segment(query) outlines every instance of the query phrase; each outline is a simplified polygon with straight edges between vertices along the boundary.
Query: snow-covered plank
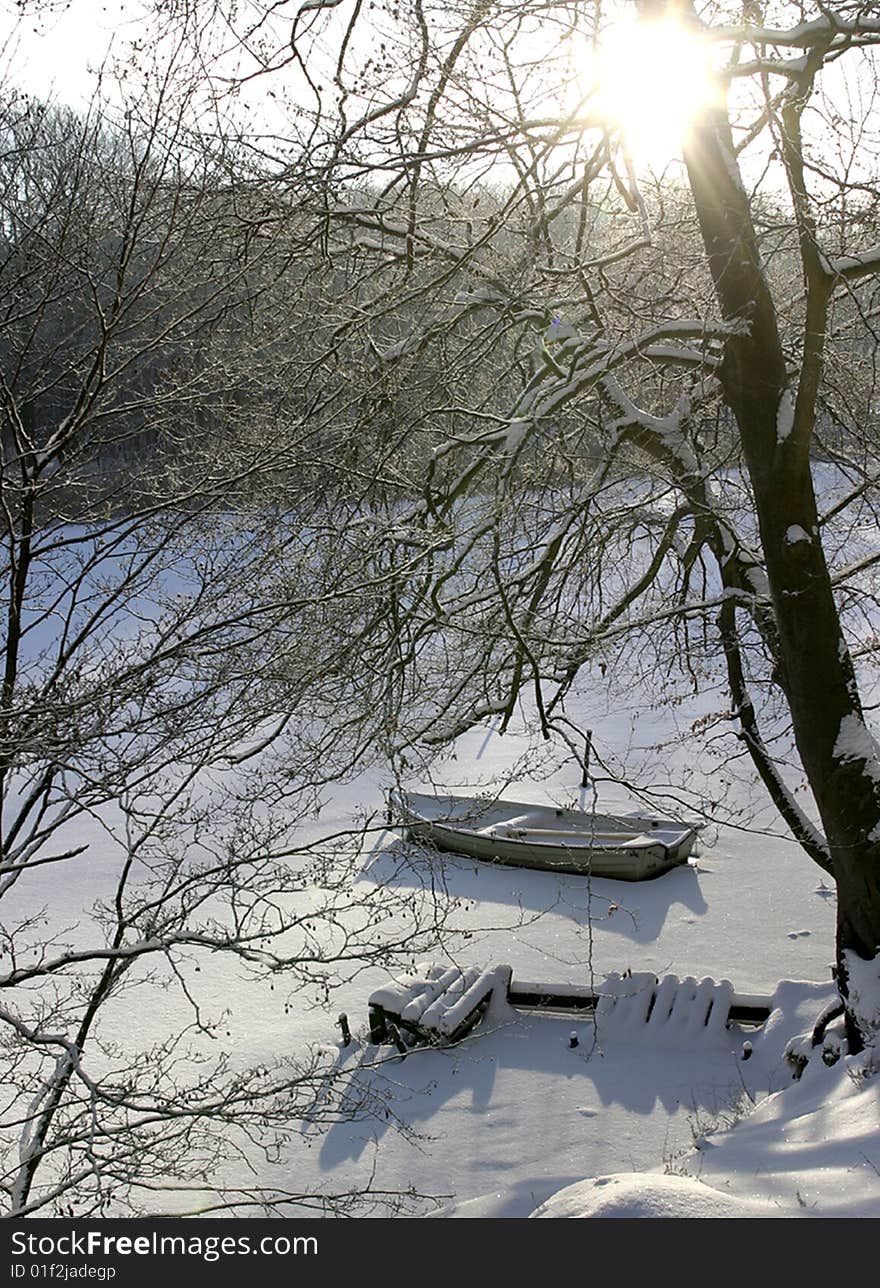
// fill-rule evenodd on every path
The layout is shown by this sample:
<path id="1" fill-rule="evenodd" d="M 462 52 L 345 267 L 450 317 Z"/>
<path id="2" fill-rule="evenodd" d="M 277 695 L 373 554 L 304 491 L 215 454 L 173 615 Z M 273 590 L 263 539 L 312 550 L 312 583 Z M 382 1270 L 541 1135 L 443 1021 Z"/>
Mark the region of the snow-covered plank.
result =
<path id="1" fill-rule="evenodd" d="M 495 990 L 507 994 L 512 968 L 502 965 L 486 970 L 473 966 L 464 969 L 432 963 L 420 963 L 412 972 L 373 992 L 368 1000 L 372 1041 L 384 1041 L 390 1022 L 419 1040 L 432 1043 L 456 1041 L 474 1026 L 482 1016 Z"/>

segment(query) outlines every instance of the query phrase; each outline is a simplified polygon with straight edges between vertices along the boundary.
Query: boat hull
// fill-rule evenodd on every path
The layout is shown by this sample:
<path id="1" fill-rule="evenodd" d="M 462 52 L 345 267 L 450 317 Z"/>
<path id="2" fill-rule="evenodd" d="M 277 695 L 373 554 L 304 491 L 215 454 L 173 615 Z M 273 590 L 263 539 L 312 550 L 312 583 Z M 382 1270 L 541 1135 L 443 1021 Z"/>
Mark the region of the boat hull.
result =
<path id="1" fill-rule="evenodd" d="M 501 865 L 635 881 L 650 879 L 687 862 L 697 835 L 697 827 L 687 827 L 670 820 L 588 814 L 515 802 L 482 802 L 473 798 L 395 793 L 391 805 L 410 838 L 442 850 Z"/>

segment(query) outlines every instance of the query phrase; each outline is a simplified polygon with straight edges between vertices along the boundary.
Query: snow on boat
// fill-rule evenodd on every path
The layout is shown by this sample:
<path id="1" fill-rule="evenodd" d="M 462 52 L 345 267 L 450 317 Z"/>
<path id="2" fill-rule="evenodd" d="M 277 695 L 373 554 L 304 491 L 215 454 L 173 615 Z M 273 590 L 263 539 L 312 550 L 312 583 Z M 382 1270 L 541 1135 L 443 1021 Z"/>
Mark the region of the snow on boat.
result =
<path id="1" fill-rule="evenodd" d="M 635 881 L 653 877 L 687 861 L 700 827 L 662 818 L 637 814 L 617 816 L 491 798 L 395 791 L 390 796 L 391 811 L 410 837 L 442 849 L 493 863 Z"/>

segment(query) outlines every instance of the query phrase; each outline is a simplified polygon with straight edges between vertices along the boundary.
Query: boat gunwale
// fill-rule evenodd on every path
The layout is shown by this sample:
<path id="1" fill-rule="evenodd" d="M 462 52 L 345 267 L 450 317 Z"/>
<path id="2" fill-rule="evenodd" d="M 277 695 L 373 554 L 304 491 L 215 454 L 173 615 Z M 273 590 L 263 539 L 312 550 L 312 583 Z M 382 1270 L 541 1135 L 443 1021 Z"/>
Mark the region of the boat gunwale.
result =
<path id="1" fill-rule="evenodd" d="M 525 848 L 536 846 L 549 851 L 557 849 L 566 853 L 614 853 L 656 848 L 661 848 L 667 852 L 677 847 L 690 834 L 686 832 L 671 845 L 659 839 L 653 839 L 641 833 L 623 834 L 619 842 L 604 840 L 591 843 L 585 833 L 583 840 L 578 840 L 578 834 L 572 833 L 572 843 L 564 840 L 549 841 L 541 837 L 533 839 L 524 829 L 522 836 L 495 835 L 465 827 L 456 827 L 419 817 L 418 822 L 408 825 L 425 827 L 432 831 L 441 832 L 454 838 L 466 836 L 490 843 L 501 843 L 517 845 Z"/>
<path id="2" fill-rule="evenodd" d="M 393 792 L 392 797 L 406 817 L 406 826 L 423 828 L 442 833 L 453 840 L 462 837 L 495 844 L 515 845 L 524 848 L 537 847 L 543 852 L 560 851 L 563 855 L 592 853 L 613 855 L 659 848 L 663 850 L 667 858 L 698 835 L 699 827 L 670 821 L 671 827 L 664 830 L 668 836 L 673 827 L 678 828 L 668 841 L 652 835 L 643 830 L 608 834 L 591 831 L 571 832 L 572 841 L 560 839 L 566 835 L 565 829 L 559 829 L 560 841 L 549 841 L 517 824 L 521 836 L 494 835 L 492 829 L 515 825 L 510 821 L 501 820 L 479 829 L 465 821 L 458 823 L 448 817 L 438 820 L 414 808 L 411 802 L 413 795 L 428 800 L 432 799 L 428 793 Z M 525 802 L 508 802 L 511 806 L 549 812 L 553 810 L 557 816 L 576 814 L 588 820 L 591 816 L 582 811 L 559 809 L 551 805 L 529 804 Z M 449 795 L 446 800 L 467 802 L 469 798 Z M 624 822 L 623 816 L 604 815 L 596 816 Z M 507 803 L 499 798 L 489 804 L 489 808 Z"/>

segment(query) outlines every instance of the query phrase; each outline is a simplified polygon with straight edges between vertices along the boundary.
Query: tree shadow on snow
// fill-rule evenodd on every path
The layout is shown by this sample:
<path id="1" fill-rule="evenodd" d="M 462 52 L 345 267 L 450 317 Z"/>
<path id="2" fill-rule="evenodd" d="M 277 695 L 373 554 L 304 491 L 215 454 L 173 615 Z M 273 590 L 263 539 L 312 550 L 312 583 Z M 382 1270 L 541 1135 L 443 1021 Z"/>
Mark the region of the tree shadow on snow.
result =
<path id="1" fill-rule="evenodd" d="M 601 923 L 602 931 L 616 933 L 637 944 L 653 943 L 659 937 L 669 912 L 678 904 L 699 917 L 709 910 L 700 886 L 700 872 L 690 865 L 682 865 L 648 881 L 630 882 L 571 874 L 561 874 L 486 863 L 416 843 L 392 839 L 387 831 L 379 836 L 366 858 L 362 878 L 387 887 L 440 889 L 450 898 L 481 906 L 507 907 L 529 917 L 551 912 L 581 925 Z"/>
<path id="2" fill-rule="evenodd" d="M 334 1125 L 322 1138 L 319 1163 L 324 1172 L 358 1159 L 390 1131 L 400 1129 L 414 1147 L 432 1155 L 441 1150 L 446 1137 L 474 1140 L 470 1171 L 496 1174 L 503 1162 L 485 1154 L 494 1129 L 505 1128 L 508 1118 L 529 1134 L 540 1133 L 543 1119 L 570 1124 L 571 1137 L 588 1144 L 590 1134 L 607 1132 L 606 1112 L 615 1107 L 638 1120 L 662 1109 L 671 1115 L 683 1110 L 707 1121 L 721 1112 L 746 1089 L 737 1062 L 737 1037 L 731 1032 L 729 1047 L 686 1042 L 662 1047 L 651 1042 L 622 1042 L 597 1036 L 592 1020 L 521 1012 L 504 1003 L 466 1039 L 451 1048 L 418 1048 L 401 1057 L 390 1047 L 366 1046 L 351 1076 L 352 1099 L 370 1106 L 370 1118 Z M 578 1033 L 578 1047 L 569 1045 L 572 1032 Z M 461 1115 L 473 1121 L 462 1125 Z"/>

